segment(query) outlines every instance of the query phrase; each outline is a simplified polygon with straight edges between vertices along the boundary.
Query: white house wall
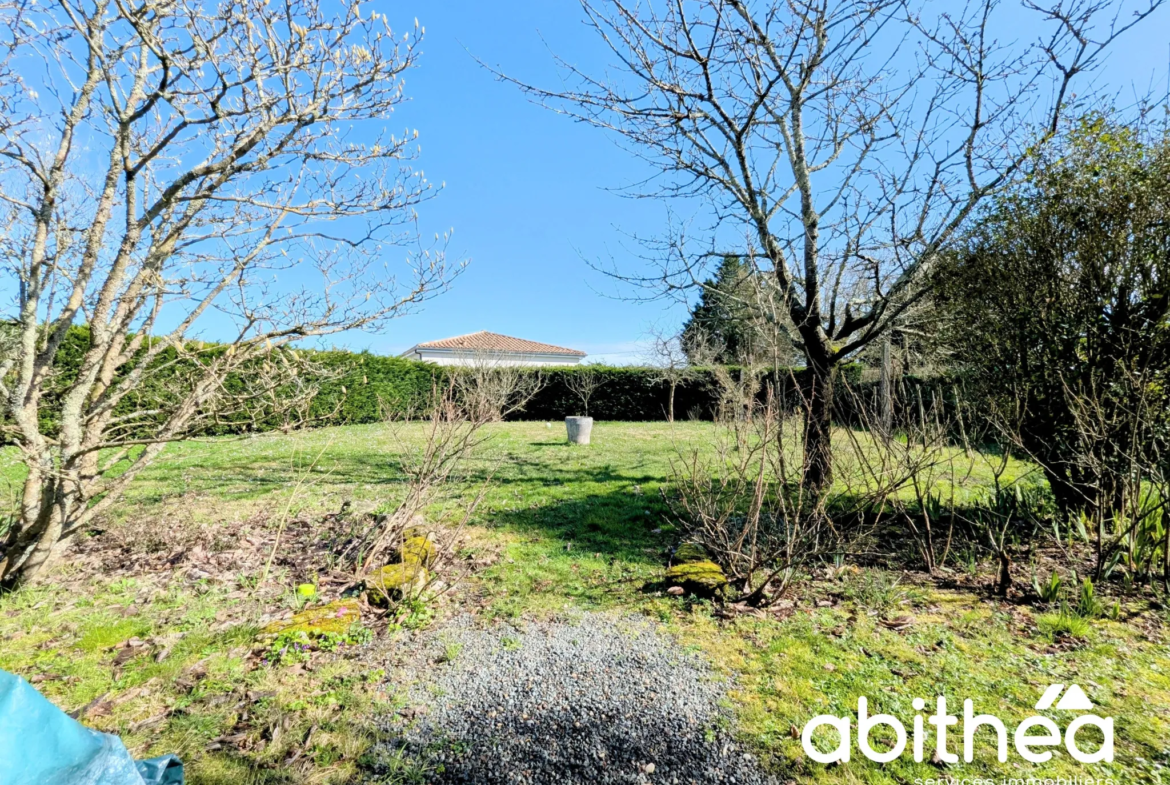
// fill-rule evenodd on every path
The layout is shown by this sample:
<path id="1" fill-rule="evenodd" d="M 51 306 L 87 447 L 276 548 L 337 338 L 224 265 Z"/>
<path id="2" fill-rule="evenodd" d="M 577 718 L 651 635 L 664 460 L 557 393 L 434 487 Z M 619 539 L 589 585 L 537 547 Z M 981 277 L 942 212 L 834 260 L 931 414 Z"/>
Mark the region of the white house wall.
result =
<path id="1" fill-rule="evenodd" d="M 533 367 L 556 366 L 573 366 L 579 364 L 581 357 L 547 354 L 512 353 L 494 352 L 490 353 L 447 350 L 416 349 L 409 357 L 438 365 L 459 366 L 518 366 Z"/>

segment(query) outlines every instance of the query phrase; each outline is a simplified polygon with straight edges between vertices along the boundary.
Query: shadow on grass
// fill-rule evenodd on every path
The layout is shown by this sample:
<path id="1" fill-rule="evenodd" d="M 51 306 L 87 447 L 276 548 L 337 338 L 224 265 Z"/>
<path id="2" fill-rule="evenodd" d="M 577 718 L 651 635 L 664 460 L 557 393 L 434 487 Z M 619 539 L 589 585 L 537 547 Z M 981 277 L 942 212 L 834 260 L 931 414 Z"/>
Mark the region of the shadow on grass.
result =
<path id="1" fill-rule="evenodd" d="M 547 454 L 539 458 L 515 454 L 486 455 L 471 460 L 461 478 L 466 485 L 477 485 L 490 478 L 494 485 L 544 487 L 584 483 L 651 483 L 663 481 L 663 477 L 651 471 L 648 460 L 640 460 L 625 464 L 609 463 L 587 466 L 569 466 L 574 451 L 565 445 L 550 443 L 544 446 L 563 449 L 565 455 Z M 261 463 L 241 458 L 208 466 L 193 474 L 187 467 L 168 468 L 162 461 L 143 478 L 150 490 L 144 489 L 143 494 L 152 498 L 192 492 L 211 492 L 223 498 L 238 500 L 258 499 L 268 494 L 284 490 L 302 476 L 303 469 L 293 465 Z M 341 456 L 322 458 L 308 475 L 315 487 L 341 489 L 358 485 L 390 488 L 403 485 L 405 478 L 403 456 L 366 453 L 349 453 Z"/>
<path id="2" fill-rule="evenodd" d="M 489 525 L 506 527 L 520 532 L 554 540 L 568 552 L 597 554 L 629 561 L 647 561 L 646 548 L 662 547 L 670 529 L 666 504 L 654 493 L 635 493 L 625 488 L 576 498 L 555 500 L 527 508 L 496 510 L 487 517 Z"/>

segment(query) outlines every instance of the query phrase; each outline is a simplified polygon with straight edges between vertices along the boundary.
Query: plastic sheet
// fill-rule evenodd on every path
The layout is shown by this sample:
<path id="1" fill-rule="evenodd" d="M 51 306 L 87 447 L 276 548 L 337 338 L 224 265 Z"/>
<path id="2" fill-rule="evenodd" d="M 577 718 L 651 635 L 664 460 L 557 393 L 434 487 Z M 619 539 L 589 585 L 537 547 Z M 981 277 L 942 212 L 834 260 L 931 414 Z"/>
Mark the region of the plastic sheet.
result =
<path id="1" fill-rule="evenodd" d="M 139 762 L 135 762 L 120 739 L 116 736 L 88 729 L 56 707 L 21 677 L 0 670 L 0 784 L 5 785 L 183 785 L 182 764 L 171 755 Z"/>

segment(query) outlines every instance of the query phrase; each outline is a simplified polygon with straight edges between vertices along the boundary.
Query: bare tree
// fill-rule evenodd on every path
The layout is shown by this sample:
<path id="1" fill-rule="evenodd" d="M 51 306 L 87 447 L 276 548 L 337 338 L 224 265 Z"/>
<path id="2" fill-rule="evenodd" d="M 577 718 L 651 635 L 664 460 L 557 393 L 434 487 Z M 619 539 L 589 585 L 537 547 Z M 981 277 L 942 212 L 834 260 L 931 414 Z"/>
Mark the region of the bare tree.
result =
<path id="1" fill-rule="evenodd" d="M 584 367 L 571 370 L 566 374 L 565 381 L 566 385 L 582 402 L 585 417 L 589 417 L 589 402 L 598 389 L 606 382 L 593 368 Z"/>
<path id="2" fill-rule="evenodd" d="M 7 206 L 4 258 L 17 283 L 16 344 L 0 360 L 4 413 L 27 470 L 19 513 L 3 544 L 0 585 L 8 588 L 36 574 L 63 542 L 103 511 L 170 440 L 183 438 L 234 395 L 223 383 L 234 372 L 260 396 L 296 375 L 293 341 L 379 324 L 442 288 L 459 266 L 449 266 L 441 249 L 410 254 L 409 280 L 400 286 L 384 265 L 390 247 L 416 239 L 412 209 L 431 187 L 409 164 L 416 151 L 413 135 L 394 136 L 383 125 L 403 98 L 402 73 L 415 64 L 421 30 L 395 34 L 377 12 L 362 12 L 357 3 L 290 0 L 278 6 L 259 0 L 220 4 L 172 0 L 148 0 L 132 5 L 106 0 L 64 0 L 53 5 L 8 2 L 0 6 L 0 197 Z M 153 379 L 183 369 L 185 382 L 151 407 L 120 407 Z M 78 322 L 88 331 L 77 369 L 60 369 L 58 350 Z M 50 384 L 59 396 L 59 433 L 40 425 Z M 228 336 L 226 349 L 190 339 L 209 324 Z"/>
<path id="3" fill-rule="evenodd" d="M 670 334 L 655 330 L 651 333 L 650 361 L 655 373 L 655 378 L 668 386 L 667 421 L 673 423 L 675 418 L 675 398 L 678 385 L 688 379 L 693 378 L 696 368 L 691 363 L 683 342 L 683 336 Z"/>
<path id="4" fill-rule="evenodd" d="M 522 409 L 544 387 L 544 378 L 538 369 L 517 365 L 499 353 L 487 351 L 473 353 L 465 365 L 451 369 L 451 385 L 462 407 L 468 411 L 473 419 L 484 419 L 490 422 L 500 422 L 510 414 Z"/>
<path id="5" fill-rule="evenodd" d="M 853 432 L 842 445 L 846 472 L 831 488 L 813 494 L 800 480 L 803 473 L 799 442 L 802 425 L 799 403 L 780 399 L 773 381 L 761 382 L 758 373 L 739 377 L 720 372 L 716 378 L 725 400 L 736 401 L 735 412 L 725 405 L 716 416 L 713 449 L 682 449 L 672 464 L 673 483 L 663 496 L 688 541 L 699 544 L 723 568 L 733 590 L 729 601 L 762 607 L 779 599 L 801 572 L 830 559 L 845 558 L 872 536 L 875 523 L 910 480 L 888 453 L 875 450 Z"/>
<path id="6" fill-rule="evenodd" d="M 830 427 L 836 370 L 842 362 L 886 332 L 925 293 L 925 272 L 982 201 L 1018 176 L 1022 163 L 1055 133 L 1077 77 L 1094 67 L 1117 37 L 1150 16 L 1163 0 L 1150 0 L 1135 11 L 1110 0 L 1021 0 L 1029 22 L 1007 21 L 997 0 L 932 5 L 916 0 L 760 0 L 661 0 L 657 2 L 582 0 L 585 18 L 616 57 L 616 69 L 597 76 L 560 61 L 576 87 L 552 90 L 516 83 L 538 100 L 581 121 L 617 133 L 661 174 L 638 193 L 708 205 L 709 229 L 700 249 L 693 249 L 682 230 L 648 243 L 659 267 L 655 272 L 612 270 L 617 277 L 667 295 L 701 287 L 707 263 L 733 255 L 752 262 L 773 283 L 777 317 L 790 325 L 808 367 L 803 444 L 804 482 L 814 489 L 827 486 L 832 470 Z M 997 37 L 1025 25 L 1038 32 L 1032 43 L 1007 47 Z"/>
<path id="7" fill-rule="evenodd" d="M 380 566 L 388 551 L 401 549 L 409 530 L 452 478 L 490 437 L 483 429 L 498 418 L 498 411 L 488 406 L 478 397 L 467 397 L 454 378 L 436 382 L 426 406 L 428 416 L 422 421 L 423 437 L 421 444 L 411 436 L 416 436 L 414 411 L 401 412 L 391 423 L 392 434 L 398 442 L 402 472 L 405 478 L 403 496 L 388 515 L 374 517 L 371 524 L 356 533 L 342 553 L 343 560 L 352 560 L 359 578 Z M 460 528 L 469 520 L 490 486 L 494 469 L 481 484 L 474 498 L 465 508 Z M 503 396 L 506 401 L 522 393 L 517 391 Z M 427 537 L 434 532 L 423 532 Z"/>
<path id="8" fill-rule="evenodd" d="M 458 561 L 456 548 L 460 535 L 493 485 L 499 461 L 492 459 L 484 466 L 480 448 L 492 438 L 486 427 L 522 407 L 540 388 L 541 376 L 530 368 L 511 365 L 495 354 L 477 354 L 473 362 L 434 382 L 428 401 L 421 402 L 426 415 L 418 418 L 412 408 L 390 414 L 391 435 L 396 439 L 404 482 L 402 496 L 387 514 L 358 517 L 352 524 L 340 557 L 354 566 L 356 581 L 363 581 L 386 599 L 415 600 L 450 589 L 454 582 L 441 580 L 437 573 Z M 462 512 L 453 526 L 440 527 L 427 522 L 426 509 L 449 493 L 453 493 Z M 401 583 L 389 586 L 380 567 L 396 553 L 405 564 L 413 539 L 430 543 L 414 549 L 420 570 L 398 572 Z M 451 487 L 455 479 L 479 486 L 469 498 Z"/>

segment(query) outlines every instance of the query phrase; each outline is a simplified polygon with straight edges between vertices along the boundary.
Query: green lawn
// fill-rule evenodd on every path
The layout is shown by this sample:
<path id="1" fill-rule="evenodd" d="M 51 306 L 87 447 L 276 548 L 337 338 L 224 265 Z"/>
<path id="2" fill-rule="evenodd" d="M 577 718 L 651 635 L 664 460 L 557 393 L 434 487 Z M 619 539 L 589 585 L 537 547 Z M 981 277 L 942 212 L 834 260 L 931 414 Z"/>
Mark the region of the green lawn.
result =
<path id="1" fill-rule="evenodd" d="M 454 523 L 479 484 L 490 478 L 492 486 L 472 521 L 467 547 L 491 556 L 459 593 L 474 597 L 481 612 L 508 617 L 554 613 L 562 608 L 625 609 L 657 618 L 735 678 L 736 732 L 753 743 L 786 778 L 835 782 L 908 782 L 942 773 L 929 763 L 872 764 L 861 760 L 828 768 L 804 761 L 792 732 L 816 714 L 855 711 L 857 694 L 910 723 L 912 698 L 947 693 L 955 707 L 966 697 L 1015 725 L 1049 683 L 1080 683 L 1102 715 L 1116 717 L 1118 757 L 1112 767 L 1088 767 L 1119 782 L 1161 782 L 1170 756 L 1170 654 L 1164 634 L 1166 617 L 1133 603 L 1122 622 L 1096 621 L 1082 645 L 1056 645 L 1037 628 L 1035 610 L 885 572 L 871 571 L 802 579 L 781 615 L 724 619 L 712 605 L 642 590 L 660 575 L 675 534 L 658 494 L 678 451 L 711 450 L 712 424 L 597 423 L 590 448 L 566 445 L 562 423 L 497 424 L 466 472 L 430 510 L 433 519 Z M 65 563 L 43 584 L 0 599 L 0 667 L 34 677 L 43 691 L 68 710 L 102 699 L 85 719 L 96 726 L 123 733 L 136 753 L 178 751 L 190 762 L 191 782 L 342 782 L 355 771 L 373 733 L 365 718 L 394 704 L 394 691 L 343 651 L 305 670 L 294 664 L 256 666 L 249 654 L 261 614 L 292 602 L 293 576 L 276 571 L 269 586 L 257 586 L 258 568 L 237 568 L 233 584 L 210 580 L 111 577 Z M 176 543 L 225 542 L 243 527 L 273 526 L 290 500 L 293 517 L 310 520 L 352 502 L 355 508 L 372 510 L 393 505 L 403 486 L 399 460 L 404 444 L 419 442 L 421 425 L 361 426 L 172 445 L 116 508 L 105 525 L 133 548 L 166 550 Z M 1051 776 L 1089 773 L 1062 753 L 1036 770 L 998 763 L 982 753 L 973 764 L 945 769 L 946 775 Z M 957 496 L 986 493 L 987 461 L 955 452 Z M 149 640 L 152 654 L 174 637 L 168 657 L 126 657 L 115 647 L 132 638 Z M 0 452 L 0 477 L 12 488 L 21 476 L 12 451 Z M 913 622 L 900 631 L 879 623 L 890 616 L 912 616 Z M 1013 462 L 1009 477 L 1031 477 L 1031 467 Z"/>

